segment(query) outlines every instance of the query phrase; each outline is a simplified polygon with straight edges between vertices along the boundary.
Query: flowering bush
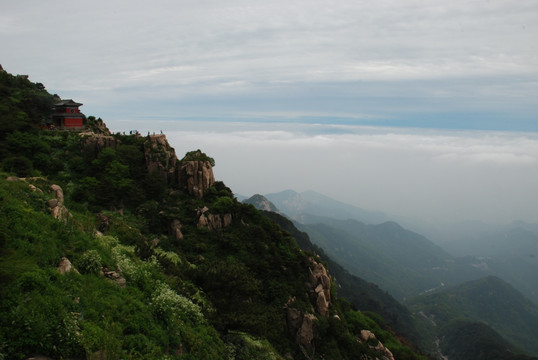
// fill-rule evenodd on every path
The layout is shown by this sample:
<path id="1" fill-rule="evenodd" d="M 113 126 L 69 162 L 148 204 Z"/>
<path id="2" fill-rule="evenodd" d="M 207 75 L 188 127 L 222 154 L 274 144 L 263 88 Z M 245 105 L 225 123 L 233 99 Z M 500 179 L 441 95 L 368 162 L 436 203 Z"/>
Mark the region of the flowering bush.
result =
<path id="1" fill-rule="evenodd" d="M 112 257 L 116 264 L 122 272 L 129 282 L 137 286 L 142 290 L 152 289 L 155 281 L 154 278 L 160 270 L 160 265 L 155 256 L 151 256 L 147 261 L 134 260 L 134 246 L 117 245 L 112 250 Z"/>
<path id="2" fill-rule="evenodd" d="M 101 258 L 99 254 L 96 250 L 89 250 L 84 253 L 79 261 L 78 265 L 79 271 L 85 274 L 98 274 L 102 267 Z"/>
<path id="3" fill-rule="evenodd" d="M 160 248 L 156 248 L 155 250 L 155 254 L 163 258 L 165 258 L 173 264 L 176 265 L 181 265 L 182 261 L 178 254 L 174 252 L 170 251 L 165 251 Z"/>
<path id="4" fill-rule="evenodd" d="M 103 235 L 101 236 L 97 236 L 96 239 L 99 245 L 103 248 L 109 250 L 113 248 L 119 244 L 119 240 L 116 237 L 107 235 Z"/>
<path id="5" fill-rule="evenodd" d="M 155 314 L 167 322 L 173 322 L 179 320 L 192 322 L 197 324 L 203 321 L 203 315 L 199 307 L 186 297 L 178 294 L 170 288 L 166 283 L 158 282 L 154 293 L 152 297 L 152 307 Z"/>

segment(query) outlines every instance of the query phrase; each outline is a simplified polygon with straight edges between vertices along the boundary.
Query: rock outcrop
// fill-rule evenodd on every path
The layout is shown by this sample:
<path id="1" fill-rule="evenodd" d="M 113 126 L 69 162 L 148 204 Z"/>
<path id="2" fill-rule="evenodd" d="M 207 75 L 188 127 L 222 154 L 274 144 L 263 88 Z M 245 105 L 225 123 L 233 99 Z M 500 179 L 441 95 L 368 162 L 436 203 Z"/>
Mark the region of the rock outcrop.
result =
<path id="1" fill-rule="evenodd" d="M 186 156 L 180 163 L 179 174 L 179 186 L 189 193 L 189 194 L 198 198 L 202 198 L 209 188 L 214 185 L 215 181 L 212 168 L 211 162 L 207 160 L 197 160 L 197 158 L 202 157 L 202 153 L 199 150 L 194 153 Z"/>
<path id="2" fill-rule="evenodd" d="M 296 343 L 300 345 L 304 350 L 308 352 L 312 352 L 313 348 L 313 341 L 315 336 L 314 331 L 314 320 L 317 318 L 312 314 L 308 313 L 304 313 L 296 308 L 286 307 L 286 314 L 288 329 L 295 338 Z"/>
<path id="3" fill-rule="evenodd" d="M 175 183 L 179 184 L 181 189 L 189 194 L 198 198 L 202 198 L 210 187 L 214 185 L 215 181 L 212 168 L 212 164 L 208 157 L 199 150 L 188 153 L 181 161 L 179 161 L 174 150 L 169 144 L 164 134 L 149 135 L 145 144 L 145 154 L 146 164 L 149 172 L 159 174 L 168 184 Z"/>
<path id="4" fill-rule="evenodd" d="M 174 219 L 170 225 L 169 230 L 170 235 L 176 240 L 181 240 L 183 237 L 182 231 L 181 230 L 182 226 L 180 221 L 178 219 Z"/>
<path id="5" fill-rule="evenodd" d="M 286 313 L 287 325 L 290 332 L 295 338 L 297 344 L 301 346 L 306 357 L 314 351 L 313 341 L 316 335 L 313 326 L 316 319 L 315 313 L 325 317 L 329 317 L 331 279 L 324 265 L 311 258 L 310 260 L 311 264 L 309 268 L 309 280 L 305 285 L 310 297 L 312 305 L 311 312 L 305 312 L 293 307 L 296 298 L 290 298 L 284 306 Z"/>
<path id="6" fill-rule="evenodd" d="M 81 140 L 82 144 L 85 152 L 97 156 L 100 152 L 106 148 L 116 148 L 121 142 L 112 136 L 103 134 L 96 134 L 92 132 L 80 132 Z"/>
<path id="7" fill-rule="evenodd" d="M 121 276 L 121 270 L 117 269 L 117 271 L 111 271 L 106 268 L 103 269 L 103 274 L 105 278 L 121 287 L 121 288 L 125 288 L 126 284 L 126 280 L 125 278 Z"/>
<path id="8" fill-rule="evenodd" d="M 309 281 L 307 286 L 315 304 L 316 311 L 323 316 L 329 316 L 329 309 L 331 298 L 330 292 L 331 288 L 331 280 L 327 271 L 324 265 L 315 261 L 314 259 L 311 259 L 311 266 L 309 269 Z"/>
<path id="9" fill-rule="evenodd" d="M 63 190 L 59 185 L 53 184 L 50 188 L 54 195 L 54 198 L 50 199 L 48 202 L 49 207 L 53 217 L 58 220 L 65 221 L 70 218 L 72 218 L 71 214 L 63 204 L 64 200 Z"/>
<path id="10" fill-rule="evenodd" d="M 177 183 L 179 180 L 178 168 L 179 162 L 173 148 L 169 144 L 165 135 L 163 134 L 159 134 L 155 135 L 149 135 L 144 145 L 144 153 L 147 167 L 149 172 L 158 174 L 168 183 Z"/>
<path id="11" fill-rule="evenodd" d="M 375 334 L 368 330 L 361 330 L 360 339 L 361 342 L 366 342 L 370 348 L 377 351 L 382 357 L 376 357 L 376 359 L 387 360 L 395 360 L 393 355 L 391 351 L 387 348 L 376 338 Z"/>
<path id="12" fill-rule="evenodd" d="M 144 155 L 147 169 L 149 173 L 157 174 L 168 184 L 179 184 L 182 191 L 198 198 L 202 198 L 210 187 L 214 185 L 215 181 L 212 168 L 212 163 L 207 156 L 199 150 L 188 153 L 180 162 L 177 157 L 175 151 L 170 145 L 167 140 L 166 135 L 162 134 L 155 134 L 145 137 L 144 148 Z M 96 133 L 89 131 L 80 134 L 83 147 L 85 152 L 96 157 L 103 150 L 107 148 L 115 148 L 121 145 L 121 141 L 116 137 L 102 133 Z M 139 132 L 131 136 L 141 137 Z"/>
<path id="13" fill-rule="evenodd" d="M 232 218 L 233 220 L 232 214 L 228 213 L 224 214 L 212 214 L 208 213 L 209 209 L 206 207 L 196 209 L 197 213 L 197 228 L 206 228 L 210 230 L 219 230 L 228 226 L 232 223 Z"/>
<path id="14" fill-rule="evenodd" d="M 57 269 L 61 274 L 65 274 L 71 271 L 78 273 L 78 272 L 72 265 L 70 261 L 66 257 L 62 257 Z"/>

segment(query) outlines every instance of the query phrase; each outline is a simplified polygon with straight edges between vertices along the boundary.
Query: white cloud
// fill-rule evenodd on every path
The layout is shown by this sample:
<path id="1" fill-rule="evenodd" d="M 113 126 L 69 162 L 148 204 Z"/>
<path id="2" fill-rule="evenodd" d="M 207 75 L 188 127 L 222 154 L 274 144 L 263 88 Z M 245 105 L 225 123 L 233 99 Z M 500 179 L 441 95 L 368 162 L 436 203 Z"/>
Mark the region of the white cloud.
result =
<path id="1" fill-rule="evenodd" d="M 350 126 L 340 127 L 345 133 L 335 133 L 333 127 L 285 124 L 280 130 L 270 130 L 272 125 L 234 124 L 228 127 L 222 124 L 211 124 L 212 132 L 201 130 L 193 122 L 194 130 L 171 132 L 168 137 L 179 155 L 198 147 L 216 159 L 215 174 L 236 192 L 246 195 L 275 192 L 290 188 L 300 191 L 311 189 L 364 208 L 386 211 L 397 216 L 408 216 L 431 221 L 456 221 L 470 219 L 504 223 L 517 219 L 538 222 L 538 198 L 534 185 L 538 182 L 538 135 L 525 133 L 409 130 Z M 192 124 L 184 123 L 183 127 L 190 128 Z"/>

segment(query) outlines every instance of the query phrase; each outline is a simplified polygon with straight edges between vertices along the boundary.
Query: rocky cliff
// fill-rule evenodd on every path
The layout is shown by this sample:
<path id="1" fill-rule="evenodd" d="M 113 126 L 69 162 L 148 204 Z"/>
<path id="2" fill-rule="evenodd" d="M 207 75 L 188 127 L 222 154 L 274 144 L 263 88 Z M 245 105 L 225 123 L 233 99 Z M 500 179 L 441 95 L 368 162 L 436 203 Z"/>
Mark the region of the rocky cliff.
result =
<path id="1" fill-rule="evenodd" d="M 155 172 L 161 175 L 164 180 L 169 184 L 175 183 L 179 184 L 180 188 L 189 194 L 198 198 L 202 198 L 209 188 L 214 185 L 215 181 L 212 169 L 212 163 L 206 155 L 199 150 L 188 153 L 181 161 L 179 161 L 174 150 L 169 144 L 164 134 L 149 135 L 144 145 L 144 149 L 147 167 L 149 172 Z"/>
<path id="2" fill-rule="evenodd" d="M 144 153 L 148 170 L 151 173 L 157 173 L 169 184 L 179 182 L 179 174 L 178 176 L 179 168 L 179 162 L 173 148 L 169 144 L 165 135 L 163 134 L 159 134 L 157 135 L 149 135 L 144 143 Z"/>
<path id="3" fill-rule="evenodd" d="M 89 154 L 96 156 L 100 152 L 106 148 L 116 148 L 121 142 L 110 135 L 98 133 L 88 131 L 80 133 L 81 140 L 84 151 Z"/>
<path id="4" fill-rule="evenodd" d="M 212 169 L 212 161 L 204 154 L 199 150 L 186 154 L 186 156 L 180 161 L 179 176 L 179 183 L 180 187 L 187 191 L 189 194 L 198 198 L 202 198 L 209 188 L 214 185 L 215 181 Z"/>
<path id="5" fill-rule="evenodd" d="M 181 190 L 197 198 L 202 198 L 210 187 L 214 185 L 215 181 L 213 171 L 214 161 L 202 152 L 198 150 L 187 153 L 183 160 L 178 160 L 175 150 L 169 144 L 165 134 L 150 135 L 143 137 L 137 133 L 128 136 L 138 140 L 142 144 L 145 161 L 148 172 L 157 174 L 169 185 L 178 184 Z M 87 131 L 80 134 L 83 151 L 95 158 L 102 151 L 107 148 L 116 148 L 122 144 L 121 140 L 118 137 L 110 135 L 109 132 L 103 133 L 96 133 L 91 131 Z"/>

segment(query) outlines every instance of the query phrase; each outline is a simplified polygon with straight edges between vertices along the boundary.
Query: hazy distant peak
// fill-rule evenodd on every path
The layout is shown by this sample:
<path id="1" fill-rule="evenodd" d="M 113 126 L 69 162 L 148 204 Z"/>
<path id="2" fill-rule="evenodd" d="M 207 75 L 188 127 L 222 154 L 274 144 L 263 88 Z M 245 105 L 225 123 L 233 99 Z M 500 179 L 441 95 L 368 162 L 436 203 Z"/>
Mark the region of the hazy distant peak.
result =
<path id="1" fill-rule="evenodd" d="M 378 225 L 385 228 L 395 230 L 404 230 L 404 229 L 401 225 L 396 222 L 392 221 L 387 221 L 380 224 Z"/>
<path id="2" fill-rule="evenodd" d="M 265 197 L 264 196 L 259 194 L 256 194 L 251 197 L 247 199 L 243 200 L 243 202 L 247 204 L 251 204 L 259 210 L 269 211 L 273 212 L 280 213 L 277 207 Z"/>
<path id="3" fill-rule="evenodd" d="M 281 210 L 292 218 L 298 221 L 303 222 L 311 216 L 320 216 L 343 220 L 348 219 L 354 219 L 366 223 L 373 224 L 377 224 L 387 220 L 387 215 L 381 212 L 365 210 L 353 205 L 347 204 L 311 190 L 306 191 L 299 193 L 293 190 L 287 190 L 277 193 L 265 194 L 265 196 Z"/>

